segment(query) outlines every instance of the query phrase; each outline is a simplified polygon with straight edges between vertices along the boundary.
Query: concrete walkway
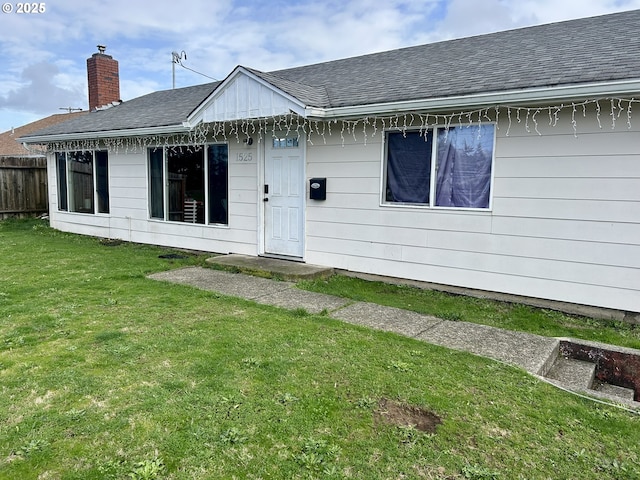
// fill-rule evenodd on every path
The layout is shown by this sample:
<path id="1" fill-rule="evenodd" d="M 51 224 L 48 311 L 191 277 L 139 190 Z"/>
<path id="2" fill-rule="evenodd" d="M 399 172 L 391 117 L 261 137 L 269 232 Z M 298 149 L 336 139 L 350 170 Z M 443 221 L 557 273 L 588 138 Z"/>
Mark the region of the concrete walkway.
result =
<path id="1" fill-rule="evenodd" d="M 326 312 L 330 317 L 354 324 L 396 333 L 430 343 L 487 357 L 522 368 L 531 374 L 541 377 L 545 377 L 559 357 L 559 339 L 505 330 L 493 327 L 458 321 L 449 321 L 401 309 L 362 302 L 358 302 L 335 296 L 301 290 L 295 287 L 295 283 L 199 267 L 189 267 L 154 274 L 149 277 L 155 280 L 190 285 L 198 288 L 288 309 L 303 309 L 310 313 Z M 636 402 L 621 402 L 631 406 L 640 405 Z M 572 390 L 571 383 L 567 381 L 566 388 Z M 604 396 L 605 400 L 620 400 Z M 594 392 L 594 396 L 602 396 Z"/>

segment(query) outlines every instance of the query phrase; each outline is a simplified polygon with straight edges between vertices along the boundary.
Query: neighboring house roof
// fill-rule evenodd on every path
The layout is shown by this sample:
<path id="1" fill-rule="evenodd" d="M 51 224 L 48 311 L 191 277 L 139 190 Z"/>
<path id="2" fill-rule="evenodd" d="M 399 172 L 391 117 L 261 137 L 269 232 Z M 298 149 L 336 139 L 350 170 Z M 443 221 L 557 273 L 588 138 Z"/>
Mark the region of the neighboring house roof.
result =
<path id="1" fill-rule="evenodd" d="M 36 156 L 43 155 L 46 149 L 31 145 L 28 150 L 17 140 L 21 137 L 27 136 L 32 133 L 61 123 L 88 113 L 86 112 L 75 112 L 63 114 L 55 114 L 19 127 L 17 127 L 0 134 L 0 156 Z"/>
<path id="2" fill-rule="evenodd" d="M 469 98 L 483 94 L 557 89 L 562 87 L 623 84 L 621 88 L 640 89 L 640 10 L 625 12 L 525 28 L 435 43 L 271 72 L 264 72 L 244 67 L 235 70 L 228 78 L 244 70 L 310 108 L 323 109 L 384 105 L 400 102 L 461 97 Z M 207 102 L 225 82 L 217 82 L 191 87 L 157 92 L 128 101 L 104 111 L 92 112 L 88 116 L 38 132 L 38 137 L 180 126 L 189 129 L 190 114 L 205 107 Z"/>
<path id="3" fill-rule="evenodd" d="M 219 82 L 212 83 L 177 89 L 154 92 L 103 110 L 92 111 L 86 116 L 72 120 L 63 124 L 50 127 L 38 132 L 39 135 L 48 135 L 90 132 L 99 132 L 119 130 L 141 129 L 180 125 L 197 106 L 212 93 Z"/>

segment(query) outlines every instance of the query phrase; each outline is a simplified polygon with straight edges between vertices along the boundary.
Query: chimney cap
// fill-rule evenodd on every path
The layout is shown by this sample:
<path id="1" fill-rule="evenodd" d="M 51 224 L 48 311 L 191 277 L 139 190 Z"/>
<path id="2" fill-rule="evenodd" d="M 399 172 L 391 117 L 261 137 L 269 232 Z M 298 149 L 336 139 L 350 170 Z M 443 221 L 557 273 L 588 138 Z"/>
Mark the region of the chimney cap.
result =
<path id="1" fill-rule="evenodd" d="M 97 47 L 98 49 L 100 54 L 104 54 L 105 50 L 106 50 L 106 46 L 104 45 L 99 44 Z"/>

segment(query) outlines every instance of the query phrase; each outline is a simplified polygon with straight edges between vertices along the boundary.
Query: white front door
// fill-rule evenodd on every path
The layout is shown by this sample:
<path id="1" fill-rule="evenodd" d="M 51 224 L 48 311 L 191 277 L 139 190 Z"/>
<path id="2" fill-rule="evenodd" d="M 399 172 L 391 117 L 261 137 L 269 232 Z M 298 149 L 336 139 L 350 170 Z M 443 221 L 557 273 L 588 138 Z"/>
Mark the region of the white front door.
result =
<path id="1" fill-rule="evenodd" d="M 304 141 L 302 136 L 298 138 L 295 133 L 285 137 L 272 139 L 265 142 L 265 168 L 264 172 L 265 182 L 263 191 L 264 209 L 264 222 L 265 254 L 271 254 L 296 257 L 302 258 L 304 253 L 304 208 L 305 204 L 304 165 Z"/>

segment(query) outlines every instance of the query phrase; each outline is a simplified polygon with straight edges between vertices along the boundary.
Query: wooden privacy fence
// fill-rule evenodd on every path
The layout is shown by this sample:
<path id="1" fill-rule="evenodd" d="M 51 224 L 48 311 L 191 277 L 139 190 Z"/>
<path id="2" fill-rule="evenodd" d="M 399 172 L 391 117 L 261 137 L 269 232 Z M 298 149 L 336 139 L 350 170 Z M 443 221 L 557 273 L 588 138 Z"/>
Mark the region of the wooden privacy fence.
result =
<path id="1" fill-rule="evenodd" d="M 0 219 L 16 217 L 34 216 L 48 212 L 46 159 L 42 157 L 0 157 Z"/>

